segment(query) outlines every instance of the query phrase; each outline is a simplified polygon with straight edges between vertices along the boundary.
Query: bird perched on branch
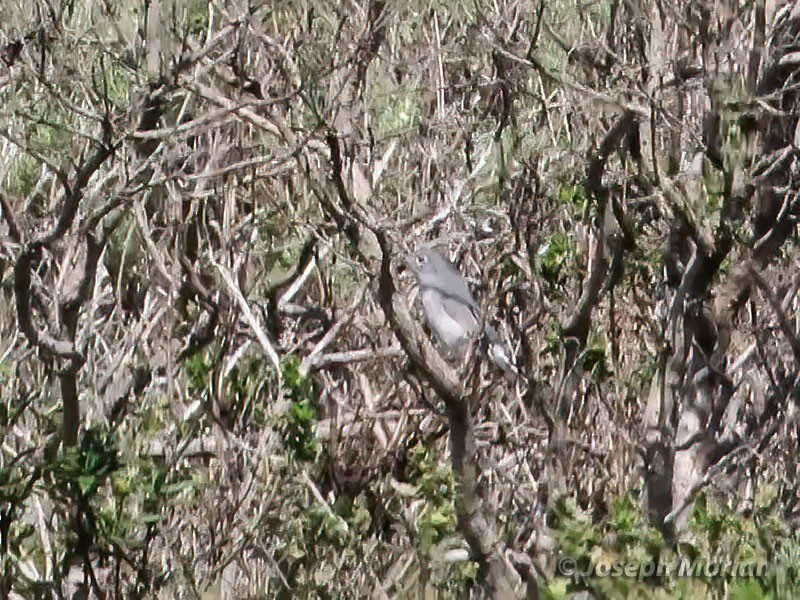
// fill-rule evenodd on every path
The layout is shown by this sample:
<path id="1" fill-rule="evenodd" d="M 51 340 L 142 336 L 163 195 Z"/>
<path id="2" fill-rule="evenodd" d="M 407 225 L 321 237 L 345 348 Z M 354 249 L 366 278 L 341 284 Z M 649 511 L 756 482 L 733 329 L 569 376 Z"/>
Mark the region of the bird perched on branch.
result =
<path id="1" fill-rule="evenodd" d="M 516 370 L 511 361 L 509 352 L 495 329 L 489 324 L 483 324 L 479 307 L 475 302 L 463 277 L 454 265 L 437 251 L 429 248 L 424 248 L 411 255 L 405 262 L 414 275 L 420 289 L 424 312 L 427 322 L 436 335 L 451 353 L 463 360 L 471 343 L 479 335 L 479 329 L 483 326 L 482 334 L 478 340 L 479 346 L 495 365 L 499 367 L 511 382 L 516 378 Z"/>

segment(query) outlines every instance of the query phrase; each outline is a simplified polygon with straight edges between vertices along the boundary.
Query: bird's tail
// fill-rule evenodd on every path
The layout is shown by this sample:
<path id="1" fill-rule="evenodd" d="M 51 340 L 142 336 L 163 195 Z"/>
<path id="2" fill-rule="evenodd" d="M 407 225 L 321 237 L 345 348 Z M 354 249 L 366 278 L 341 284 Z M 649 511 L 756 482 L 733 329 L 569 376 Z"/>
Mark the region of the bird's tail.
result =
<path id="1" fill-rule="evenodd" d="M 502 370 L 506 378 L 510 383 L 514 383 L 518 377 L 518 371 L 512 361 L 511 354 L 496 330 L 491 325 L 487 325 L 485 329 L 485 346 L 486 354 L 494 364 Z"/>

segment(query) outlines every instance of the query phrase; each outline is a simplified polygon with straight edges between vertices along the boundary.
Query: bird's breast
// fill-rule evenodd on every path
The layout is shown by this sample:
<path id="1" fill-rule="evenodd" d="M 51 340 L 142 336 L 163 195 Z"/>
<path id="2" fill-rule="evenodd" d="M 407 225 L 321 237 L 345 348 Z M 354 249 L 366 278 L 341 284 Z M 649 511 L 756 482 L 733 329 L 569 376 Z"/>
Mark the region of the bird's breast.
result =
<path id="1" fill-rule="evenodd" d="M 464 348 L 470 334 L 474 329 L 474 323 L 462 323 L 458 320 L 446 309 L 444 297 L 438 292 L 434 290 L 424 290 L 422 294 L 422 303 L 427 322 L 439 339 L 452 351 L 457 352 Z"/>

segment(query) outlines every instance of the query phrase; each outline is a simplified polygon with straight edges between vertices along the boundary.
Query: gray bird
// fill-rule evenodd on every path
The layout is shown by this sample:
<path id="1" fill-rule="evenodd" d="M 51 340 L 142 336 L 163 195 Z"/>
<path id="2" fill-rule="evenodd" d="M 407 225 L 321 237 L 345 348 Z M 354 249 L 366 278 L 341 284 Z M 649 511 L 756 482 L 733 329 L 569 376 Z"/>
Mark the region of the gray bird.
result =
<path id="1" fill-rule="evenodd" d="M 463 360 L 466 353 L 481 324 L 480 309 L 474 300 L 464 278 L 454 265 L 438 252 L 429 248 L 424 248 L 413 254 L 406 262 L 409 268 L 415 276 L 420 290 L 426 320 L 433 331 L 449 351 Z M 510 381 L 517 377 L 508 352 L 497 332 L 491 325 L 485 324 L 480 345 L 494 364 L 500 368 Z"/>

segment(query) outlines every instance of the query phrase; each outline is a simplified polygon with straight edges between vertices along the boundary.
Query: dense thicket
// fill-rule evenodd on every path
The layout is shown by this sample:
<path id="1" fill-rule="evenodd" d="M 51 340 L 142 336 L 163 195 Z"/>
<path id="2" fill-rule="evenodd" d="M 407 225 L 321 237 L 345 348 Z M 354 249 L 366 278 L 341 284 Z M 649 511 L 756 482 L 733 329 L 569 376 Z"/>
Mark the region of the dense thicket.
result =
<path id="1" fill-rule="evenodd" d="M 800 569 L 798 466 L 798 290 L 800 4 L 779 2 L 620 0 L 401 2 L 166 0 L 34 0 L 0 7 L 0 597 L 417 597 L 565 597 L 584 590 L 592 597 L 793 597 Z M 510 384 L 476 351 L 464 365 L 455 363 L 424 328 L 416 290 L 402 265 L 409 252 L 429 244 L 440 248 L 466 274 L 487 317 L 513 349 L 520 380 Z M 730 572 L 610 577 L 588 574 L 596 565 L 672 563 L 700 557 L 768 566 L 744 578 Z"/>

